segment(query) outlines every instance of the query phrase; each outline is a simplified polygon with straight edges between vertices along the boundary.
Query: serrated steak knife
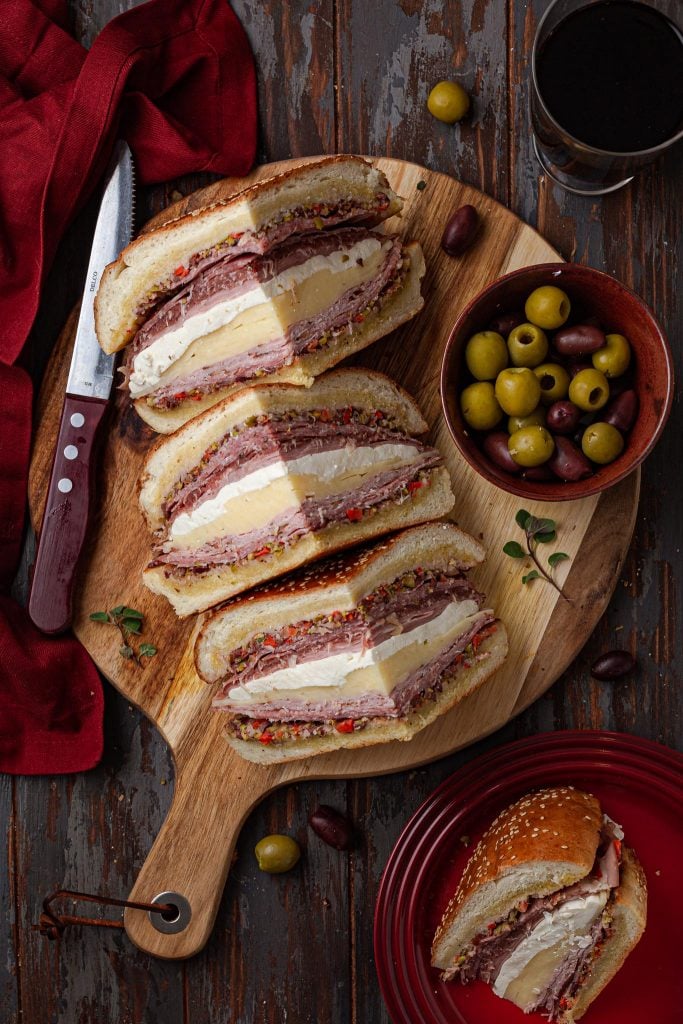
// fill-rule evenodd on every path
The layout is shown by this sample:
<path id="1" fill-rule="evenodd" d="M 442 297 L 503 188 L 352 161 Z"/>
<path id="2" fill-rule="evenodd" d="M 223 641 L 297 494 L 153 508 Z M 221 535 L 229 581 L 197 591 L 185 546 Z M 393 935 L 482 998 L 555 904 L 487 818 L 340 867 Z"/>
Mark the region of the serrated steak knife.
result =
<path id="1" fill-rule="evenodd" d="M 131 151 L 124 142 L 118 141 L 108 170 L 93 241 L 71 363 L 36 560 L 29 604 L 30 618 L 41 631 L 52 634 L 64 631 L 71 623 L 72 590 L 76 566 L 86 537 L 92 488 L 94 444 L 97 430 L 108 404 L 113 382 L 115 355 L 104 355 L 97 342 L 94 323 L 94 300 L 103 270 L 131 240 L 133 231 L 134 173 Z"/>

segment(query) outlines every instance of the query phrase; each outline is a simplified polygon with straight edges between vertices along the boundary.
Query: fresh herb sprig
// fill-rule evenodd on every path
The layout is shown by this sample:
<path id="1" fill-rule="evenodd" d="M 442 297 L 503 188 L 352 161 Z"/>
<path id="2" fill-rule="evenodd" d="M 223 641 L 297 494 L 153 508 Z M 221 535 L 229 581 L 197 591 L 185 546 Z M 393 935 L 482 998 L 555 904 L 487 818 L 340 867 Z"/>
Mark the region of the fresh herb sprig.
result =
<path id="1" fill-rule="evenodd" d="M 548 558 L 549 571 L 544 567 L 539 558 L 537 552 L 538 545 L 551 543 L 557 539 L 556 522 L 548 518 L 537 518 L 526 510 L 520 508 L 515 517 L 516 524 L 525 532 L 526 550 L 516 541 L 508 541 L 503 547 L 504 554 L 516 559 L 524 559 L 529 557 L 536 567 L 522 576 L 522 583 L 526 585 L 536 579 L 542 579 L 556 589 L 565 600 L 570 600 L 555 580 L 553 576 L 553 571 L 558 564 L 570 558 L 568 554 L 560 551 L 552 553 Z"/>
<path id="2" fill-rule="evenodd" d="M 99 611 L 90 613 L 90 620 L 113 626 L 119 631 L 123 642 L 119 649 L 120 655 L 127 660 L 132 660 L 138 667 L 143 667 L 142 659 L 155 657 L 158 649 L 150 643 L 143 642 L 134 647 L 134 638 L 139 637 L 142 632 L 144 618 L 143 613 L 124 605 L 119 605 L 108 611 Z"/>

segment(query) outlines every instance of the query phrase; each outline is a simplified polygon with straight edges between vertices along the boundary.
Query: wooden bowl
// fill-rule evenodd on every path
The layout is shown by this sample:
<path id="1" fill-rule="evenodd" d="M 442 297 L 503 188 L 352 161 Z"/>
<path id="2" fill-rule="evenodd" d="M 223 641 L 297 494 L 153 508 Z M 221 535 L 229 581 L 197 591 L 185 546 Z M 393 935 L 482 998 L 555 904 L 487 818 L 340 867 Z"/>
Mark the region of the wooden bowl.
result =
<path id="1" fill-rule="evenodd" d="M 650 309 L 635 293 L 607 274 L 583 265 L 550 263 L 524 268 L 504 276 L 486 288 L 464 309 L 453 326 L 444 351 L 440 385 L 441 401 L 447 425 L 456 445 L 467 462 L 485 479 L 506 491 L 525 498 L 556 501 L 575 499 L 598 493 L 620 481 L 645 459 L 659 438 L 669 414 L 673 395 L 673 370 L 671 353 L 665 335 Z M 523 309 L 526 298 L 536 287 L 551 283 L 566 291 L 572 303 L 571 321 L 575 323 L 575 311 L 582 316 L 596 316 L 608 333 L 622 333 L 629 341 L 633 352 L 634 386 L 638 393 L 640 406 L 637 419 L 627 437 L 624 451 L 612 464 L 598 468 L 590 478 L 575 482 L 533 482 L 505 473 L 486 456 L 475 433 L 465 424 L 460 409 L 459 394 L 470 378 L 464 361 L 464 348 L 469 338 L 478 331 L 487 329 L 492 319 L 503 312 Z"/>

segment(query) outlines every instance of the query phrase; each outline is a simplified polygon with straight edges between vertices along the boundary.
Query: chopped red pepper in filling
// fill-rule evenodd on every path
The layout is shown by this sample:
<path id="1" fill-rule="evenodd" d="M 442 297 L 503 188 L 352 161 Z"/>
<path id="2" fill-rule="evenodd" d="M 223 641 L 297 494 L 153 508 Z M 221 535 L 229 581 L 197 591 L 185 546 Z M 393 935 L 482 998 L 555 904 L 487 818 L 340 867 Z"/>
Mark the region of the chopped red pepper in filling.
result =
<path id="1" fill-rule="evenodd" d="M 350 521 L 355 522 L 360 521 L 363 515 L 362 510 L 358 508 L 349 508 L 346 512 L 346 516 Z"/>
<path id="2" fill-rule="evenodd" d="M 337 723 L 335 726 L 336 731 L 340 733 L 349 733 L 353 732 L 354 728 L 354 723 L 353 719 L 347 719 Z"/>
<path id="3" fill-rule="evenodd" d="M 188 269 L 181 265 L 173 271 L 174 276 L 182 278 L 188 275 L 189 271 Z"/>

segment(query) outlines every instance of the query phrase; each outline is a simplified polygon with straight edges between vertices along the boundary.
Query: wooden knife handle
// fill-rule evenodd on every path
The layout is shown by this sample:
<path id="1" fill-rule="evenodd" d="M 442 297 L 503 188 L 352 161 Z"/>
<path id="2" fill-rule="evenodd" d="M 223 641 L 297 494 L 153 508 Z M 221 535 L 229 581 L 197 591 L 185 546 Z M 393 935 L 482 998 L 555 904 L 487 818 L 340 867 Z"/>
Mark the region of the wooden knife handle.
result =
<path id="1" fill-rule="evenodd" d="M 91 499 L 94 467 L 93 454 L 97 430 L 107 407 L 106 401 L 76 397 L 67 394 L 64 403 L 40 536 L 29 603 L 29 616 L 41 631 L 50 634 L 60 633 L 70 627 L 72 612 L 72 590 L 76 567 L 86 536 Z"/>

